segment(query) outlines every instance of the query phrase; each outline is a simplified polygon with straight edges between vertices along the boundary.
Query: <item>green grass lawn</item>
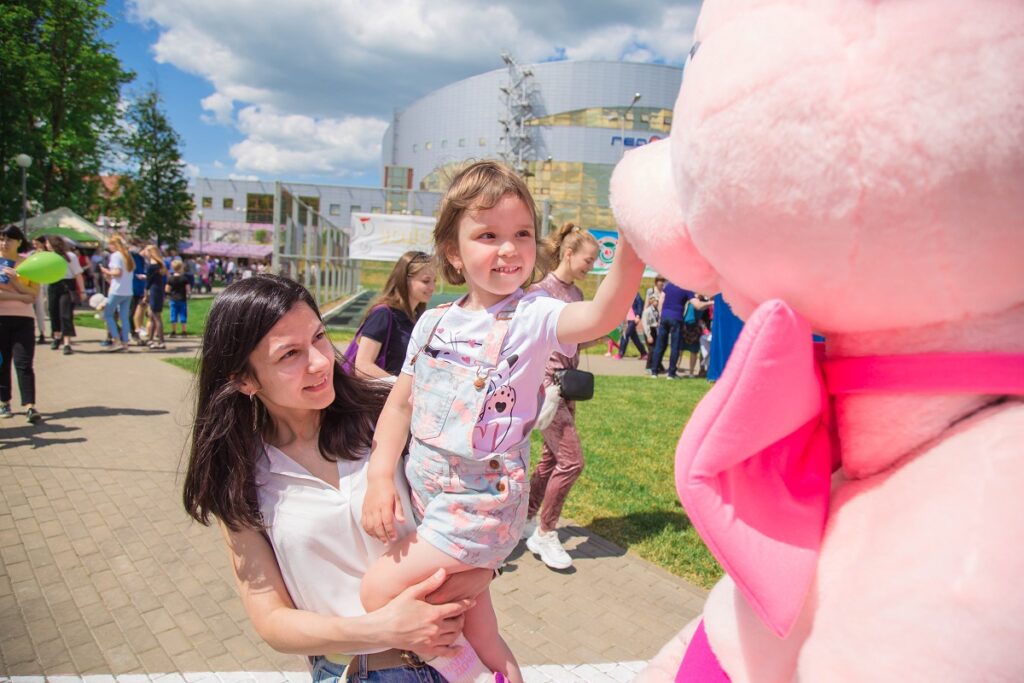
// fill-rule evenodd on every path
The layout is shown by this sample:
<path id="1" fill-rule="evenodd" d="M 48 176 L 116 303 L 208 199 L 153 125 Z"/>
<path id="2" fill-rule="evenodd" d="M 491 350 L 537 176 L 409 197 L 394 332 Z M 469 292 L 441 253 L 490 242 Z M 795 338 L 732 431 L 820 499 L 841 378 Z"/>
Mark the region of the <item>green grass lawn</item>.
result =
<path id="1" fill-rule="evenodd" d="M 577 404 L 577 423 L 585 455 L 585 469 L 571 491 L 563 511 L 564 516 L 673 573 L 704 587 L 710 587 L 721 575 L 720 568 L 690 524 L 678 501 L 674 484 L 674 454 L 679 435 L 693 408 L 710 387 L 704 380 L 652 380 L 646 377 L 597 376 L 594 399 Z M 542 441 L 535 431 L 532 440 L 532 462 L 539 462 Z"/>
<path id="2" fill-rule="evenodd" d="M 209 311 L 213 301 L 213 297 L 205 296 L 188 300 L 188 317 L 187 330 L 190 335 L 201 336 L 204 330 Z M 105 323 L 102 317 L 103 313 L 90 310 L 76 310 L 75 317 L 75 324 L 86 328 L 105 329 Z M 165 337 L 170 334 L 169 301 L 165 299 L 165 304 L 162 316 L 164 321 Z"/>

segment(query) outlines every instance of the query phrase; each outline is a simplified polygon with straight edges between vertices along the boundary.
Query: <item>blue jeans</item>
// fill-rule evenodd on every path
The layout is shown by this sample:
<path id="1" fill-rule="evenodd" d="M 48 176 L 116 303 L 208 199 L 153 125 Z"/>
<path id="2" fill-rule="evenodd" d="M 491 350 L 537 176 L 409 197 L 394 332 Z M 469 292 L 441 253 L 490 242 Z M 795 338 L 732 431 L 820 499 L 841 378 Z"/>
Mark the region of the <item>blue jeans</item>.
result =
<path id="1" fill-rule="evenodd" d="M 119 337 L 117 324 L 113 318 L 116 311 L 119 317 L 121 326 L 120 335 L 121 340 L 125 345 L 129 342 L 132 326 L 132 322 L 130 318 L 131 295 L 111 295 L 108 300 L 104 312 L 104 316 L 108 331 L 113 341 L 116 341 Z"/>
<path id="2" fill-rule="evenodd" d="M 676 367 L 680 352 L 680 342 L 682 321 L 668 320 L 662 320 L 659 324 L 658 333 L 654 351 L 651 357 L 652 374 L 657 374 L 657 370 L 660 366 L 667 346 L 670 346 L 670 351 L 667 375 L 671 377 L 676 377 Z"/>
<path id="3" fill-rule="evenodd" d="M 360 670 L 359 664 L 361 660 L 357 658 L 352 663 L 352 668 L 347 679 L 352 683 L 445 683 L 445 679 L 429 666 L 419 668 L 407 667 L 400 667 L 371 671 Z M 313 667 L 311 673 L 313 683 L 337 683 L 345 670 L 345 665 L 336 664 L 321 656 L 312 657 Z"/>
<path id="4" fill-rule="evenodd" d="M 641 339 L 637 331 L 637 325 L 636 321 L 627 321 L 625 330 L 620 339 L 618 354 L 620 358 L 625 356 L 630 341 L 632 341 L 641 355 L 646 355 L 648 350 Z"/>

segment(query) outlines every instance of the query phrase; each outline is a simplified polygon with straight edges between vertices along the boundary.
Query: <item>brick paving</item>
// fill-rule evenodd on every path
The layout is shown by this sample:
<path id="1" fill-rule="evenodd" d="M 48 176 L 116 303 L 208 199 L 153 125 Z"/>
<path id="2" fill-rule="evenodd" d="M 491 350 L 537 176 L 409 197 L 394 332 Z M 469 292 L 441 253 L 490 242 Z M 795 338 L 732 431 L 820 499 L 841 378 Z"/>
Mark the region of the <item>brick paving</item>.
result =
<path id="1" fill-rule="evenodd" d="M 27 425 L 14 397 L 15 418 L 0 422 L 0 678 L 69 675 L 100 683 L 117 674 L 119 683 L 154 681 L 195 683 L 209 672 L 292 672 L 306 669 L 302 658 L 273 651 L 255 635 L 237 597 L 219 531 L 192 523 L 182 511 L 180 491 L 189 418 L 191 374 L 158 359 L 162 356 L 193 357 L 196 341 L 169 342 L 165 355 L 138 349 L 124 355 L 101 352 L 99 331 L 80 328 L 81 336 L 72 357 L 39 346 L 36 361 L 38 406 L 45 418 L 38 426 Z M 568 573 L 548 570 L 520 544 L 506 572 L 492 587 L 503 632 L 531 680 L 630 680 L 631 672 L 701 608 L 706 593 L 581 528 L 569 524 L 559 532 L 577 563 Z M 283 673 L 249 674 L 249 680 L 292 680 Z M 592 357 L 591 369 L 599 372 L 613 361 Z M 627 360 L 614 363 L 625 371 L 640 362 Z"/>

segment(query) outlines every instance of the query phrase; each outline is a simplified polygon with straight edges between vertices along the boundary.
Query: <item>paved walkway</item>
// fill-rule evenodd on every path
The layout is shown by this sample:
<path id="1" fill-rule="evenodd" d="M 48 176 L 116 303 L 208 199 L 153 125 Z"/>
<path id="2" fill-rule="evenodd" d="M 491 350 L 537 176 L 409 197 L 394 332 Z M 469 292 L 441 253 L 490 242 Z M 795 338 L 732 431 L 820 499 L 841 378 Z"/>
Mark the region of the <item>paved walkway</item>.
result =
<path id="1" fill-rule="evenodd" d="M 221 675 L 221 680 L 293 680 L 305 665 L 299 657 L 274 652 L 255 635 L 236 595 L 219 531 L 192 523 L 182 511 L 180 492 L 191 401 L 190 374 L 158 359 L 163 356 L 192 357 L 198 345 L 194 340 L 170 342 L 164 355 L 139 349 L 126 354 L 100 352 L 100 331 L 81 329 L 75 355 L 65 356 L 45 346 L 37 349 L 38 406 L 46 419 L 35 427 L 26 424 L 22 413 L 0 423 L 0 681 L 10 676 L 89 676 L 89 683 L 100 683 L 117 674 L 120 681 L 199 681 L 215 672 L 251 672 Z M 559 532 L 577 563 L 571 572 L 551 572 L 520 546 L 493 590 L 503 632 L 533 681 L 580 681 L 631 680 L 633 671 L 701 608 L 704 592 L 583 529 L 569 525 Z M 637 360 L 614 361 L 592 356 L 591 369 L 598 365 L 641 365 Z"/>

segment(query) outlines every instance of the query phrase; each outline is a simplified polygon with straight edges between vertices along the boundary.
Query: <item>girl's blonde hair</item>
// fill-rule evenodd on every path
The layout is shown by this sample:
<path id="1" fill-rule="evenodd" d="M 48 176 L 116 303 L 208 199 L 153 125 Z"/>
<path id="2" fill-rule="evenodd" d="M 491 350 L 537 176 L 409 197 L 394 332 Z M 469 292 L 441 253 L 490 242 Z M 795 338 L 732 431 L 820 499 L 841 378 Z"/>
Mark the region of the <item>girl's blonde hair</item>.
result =
<path id="1" fill-rule="evenodd" d="M 143 256 L 152 260 L 160 266 L 160 275 L 167 275 L 167 269 L 159 249 L 156 245 L 147 245 L 142 252 Z"/>
<path id="2" fill-rule="evenodd" d="M 585 245 L 591 245 L 599 250 L 599 245 L 595 237 L 588 231 L 581 228 L 570 222 L 565 224 L 558 230 L 551 233 L 542 243 L 548 269 L 554 269 L 559 265 L 567 250 L 577 252 Z"/>
<path id="3" fill-rule="evenodd" d="M 420 303 L 414 309 L 411 305 L 409 294 L 409 280 L 427 267 L 434 267 L 434 262 L 430 255 L 420 251 L 408 251 L 401 256 L 396 263 L 385 285 L 380 294 L 371 304 L 363 318 L 364 322 L 375 307 L 383 305 L 404 311 L 415 323 L 426 308 L 426 303 Z"/>
<path id="4" fill-rule="evenodd" d="M 449 262 L 448 253 L 457 246 L 459 221 L 466 212 L 494 208 L 503 197 L 511 195 L 521 200 L 530 212 L 535 230 L 537 235 L 537 213 L 534 201 L 524 181 L 511 168 L 497 161 L 480 161 L 471 164 L 459 172 L 453 179 L 441 202 L 439 215 L 434 231 L 434 249 L 438 272 L 449 284 L 458 285 L 465 284 L 465 277 Z M 536 267 L 525 285 L 532 283 L 538 275 Z"/>
<path id="5" fill-rule="evenodd" d="M 125 269 L 129 272 L 133 272 L 135 268 L 135 262 L 131 255 L 123 238 L 119 235 L 112 235 L 108 241 L 108 245 L 121 254 L 125 262 Z"/>

